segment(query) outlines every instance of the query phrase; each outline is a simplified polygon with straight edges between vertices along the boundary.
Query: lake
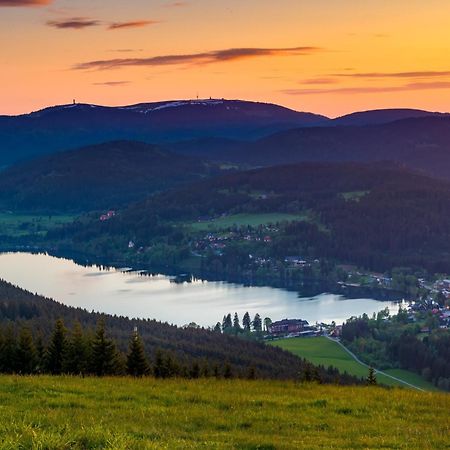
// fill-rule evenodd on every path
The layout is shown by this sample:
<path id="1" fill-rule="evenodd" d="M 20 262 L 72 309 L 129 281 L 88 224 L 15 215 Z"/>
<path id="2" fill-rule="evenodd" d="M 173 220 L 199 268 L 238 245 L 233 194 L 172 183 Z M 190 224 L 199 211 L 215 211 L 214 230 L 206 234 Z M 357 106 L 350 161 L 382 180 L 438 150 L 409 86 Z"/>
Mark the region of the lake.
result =
<path id="1" fill-rule="evenodd" d="M 276 320 L 284 318 L 300 318 L 308 320 L 310 323 L 335 321 L 341 323 L 350 317 L 366 313 L 370 315 L 387 307 L 395 314 L 399 308 L 397 303 L 364 298 L 358 299 L 347 299 L 339 295 L 325 293 L 312 297 L 301 297 L 295 292 L 269 287 L 251 287 L 223 282 L 212 282 L 197 280 L 191 282 L 175 283 L 173 277 L 162 275 L 148 275 L 111 268 L 103 269 L 95 266 L 87 267 L 77 264 L 71 260 L 58 258 L 45 254 L 15 253 L 1 253 L 0 258 L 0 278 L 27 290 L 49 297 L 68 305 L 106 313 L 127 316 L 133 318 L 151 318 L 179 325 L 195 322 L 203 326 L 211 326 L 220 321 L 225 314 L 238 312 L 240 319 L 247 310 L 253 318 L 255 313 Z"/>

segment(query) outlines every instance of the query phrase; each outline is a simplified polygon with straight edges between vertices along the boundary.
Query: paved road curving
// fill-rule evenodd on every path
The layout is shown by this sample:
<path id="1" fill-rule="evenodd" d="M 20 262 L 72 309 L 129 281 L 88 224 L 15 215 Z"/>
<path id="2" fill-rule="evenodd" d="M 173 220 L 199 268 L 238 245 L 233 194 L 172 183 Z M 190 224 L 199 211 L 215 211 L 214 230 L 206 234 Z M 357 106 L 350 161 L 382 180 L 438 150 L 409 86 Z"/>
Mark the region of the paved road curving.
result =
<path id="1" fill-rule="evenodd" d="M 414 385 L 399 378 L 391 375 L 379 370 L 375 369 L 374 369 L 376 373 L 378 373 L 401 383 L 417 390 L 424 392 L 426 392 L 426 390 Z M 363 362 L 352 352 L 339 341 L 339 340 L 326 336 L 328 339 L 336 343 L 342 347 L 347 353 L 351 355 L 354 360 L 360 364 L 368 368 L 370 367 L 370 366 Z"/>

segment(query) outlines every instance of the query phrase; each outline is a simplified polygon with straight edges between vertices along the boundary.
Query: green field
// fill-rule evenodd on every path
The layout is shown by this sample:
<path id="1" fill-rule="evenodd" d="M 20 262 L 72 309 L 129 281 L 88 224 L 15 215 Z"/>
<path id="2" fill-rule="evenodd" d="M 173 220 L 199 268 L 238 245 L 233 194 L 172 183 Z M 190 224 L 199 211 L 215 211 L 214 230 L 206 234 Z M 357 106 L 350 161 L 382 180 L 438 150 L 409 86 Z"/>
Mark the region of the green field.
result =
<path id="1" fill-rule="evenodd" d="M 71 215 L 33 215 L 6 213 L 0 213 L 0 235 L 7 235 L 13 237 L 18 237 L 33 234 L 45 234 L 48 230 L 72 221 L 76 217 Z"/>
<path id="2" fill-rule="evenodd" d="M 195 230 L 201 231 L 208 230 L 216 230 L 225 229 L 234 226 L 256 226 L 285 221 L 300 221 L 311 220 L 307 214 L 297 214 L 275 213 L 267 213 L 265 214 L 236 214 L 223 217 L 210 221 L 190 223 L 190 227 Z"/>
<path id="3" fill-rule="evenodd" d="M 366 377 L 369 369 L 356 361 L 340 346 L 336 343 L 324 337 L 318 337 L 316 338 L 295 338 L 283 339 L 271 342 L 271 344 L 276 345 L 297 355 L 304 358 L 317 365 L 322 365 L 326 367 L 331 365 L 344 372 L 360 377 Z M 386 372 L 418 387 L 429 390 L 437 390 L 434 386 L 426 381 L 418 375 L 408 371 L 402 370 L 392 370 Z M 377 374 L 377 381 L 388 386 L 400 386 L 405 387 L 404 384 L 385 376 L 381 374 Z"/>
<path id="4" fill-rule="evenodd" d="M 182 449 L 193 448 L 216 449 L 317 449 L 321 448 L 350 449 L 406 448 L 415 449 L 448 448 L 450 396 L 446 394 L 417 392 L 408 390 L 389 390 L 377 387 L 343 387 L 283 382 L 202 379 L 198 380 L 168 380 L 116 378 L 28 377 L 0 376 L 0 449 Z"/>
<path id="5" fill-rule="evenodd" d="M 388 369 L 383 371 L 390 375 L 394 376 L 414 385 L 426 390 L 434 391 L 438 391 L 440 390 L 431 383 L 427 381 L 418 374 L 406 370 L 398 369 Z"/>

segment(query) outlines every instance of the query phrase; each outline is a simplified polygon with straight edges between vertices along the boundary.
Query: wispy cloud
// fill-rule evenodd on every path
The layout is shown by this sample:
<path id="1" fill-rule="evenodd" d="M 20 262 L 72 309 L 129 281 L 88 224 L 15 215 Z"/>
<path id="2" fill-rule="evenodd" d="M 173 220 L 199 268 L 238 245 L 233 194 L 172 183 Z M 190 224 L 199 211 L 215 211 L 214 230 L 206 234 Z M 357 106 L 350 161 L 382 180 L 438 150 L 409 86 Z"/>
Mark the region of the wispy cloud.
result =
<path id="1" fill-rule="evenodd" d="M 77 70 L 102 70 L 133 66 L 137 67 L 142 66 L 158 66 L 188 64 L 209 64 L 261 57 L 276 56 L 303 55 L 308 55 L 316 53 L 323 50 L 317 47 L 308 47 L 279 48 L 233 48 L 200 53 L 176 55 L 165 55 L 143 58 L 121 58 L 105 60 L 90 61 L 77 64 L 73 68 Z"/>
<path id="2" fill-rule="evenodd" d="M 174 2 L 170 2 L 164 6 L 169 8 L 173 7 L 183 7 L 188 5 L 188 2 L 184 1 L 175 1 Z"/>
<path id="3" fill-rule="evenodd" d="M 68 19 L 47 21 L 47 25 L 55 28 L 62 29 L 83 29 L 85 28 L 98 26 L 102 23 L 98 20 L 82 17 L 74 17 Z"/>
<path id="4" fill-rule="evenodd" d="M 109 30 L 115 30 L 129 28 L 138 28 L 156 24 L 160 23 L 160 21 L 152 20 L 142 20 L 138 21 L 118 22 L 117 22 L 110 24 L 108 27 Z"/>
<path id="5" fill-rule="evenodd" d="M 323 78 L 315 78 L 307 79 L 300 81 L 300 84 L 309 85 L 319 85 L 336 84 L 337 80 L 333 78 L 325 77 L 321 77 Z"/>
<path id="6" fill-rule="evenodd" d="M 124 48 L 122 49 L 109 49 L 108 52 L 126 53 L 138 52 L 142 52 L 144 50 L 142 49 L 138 49 Z"/>
<path id="7" fill-rule="evenodd" d="M 0 7 L 26 7 L 45 6 L 50 4 L 54 1 L 52 0 L 0 0 Z"/>
<path id="8" fill-rule="evenodd" d="M 282 91 L 284 94 L 293 95 L 312 95 L 335 94 L 369 94 L 378 93 L 401 92 L 427 90 L 450 89 L 450 82 L 443 81 L 441 82 L 436 82 L 410 83 L 400 86 L 373 86 L 351 87 L 334 88 L 324 89 L 286 89 Z"/>
<path id="9" fill-rule="evenodd" d="M 118 87 L 130 84 L 130 81 L 106 81 L 104 82 L 99 82 L 93 83 L 93 85 L 100 86 L 114 87 Z"/>
<path id="10" fill-rule="evenodd" d="M 331 76 L 341 77 L 360 78 L 428 78 L 428 77 L 432 78 L 437 77 L 450 76 L 450 69 L 445 71 L 421 71 L 399 72 L 378 72 L 356 73 L 341 73 L 331 74 Z"/>

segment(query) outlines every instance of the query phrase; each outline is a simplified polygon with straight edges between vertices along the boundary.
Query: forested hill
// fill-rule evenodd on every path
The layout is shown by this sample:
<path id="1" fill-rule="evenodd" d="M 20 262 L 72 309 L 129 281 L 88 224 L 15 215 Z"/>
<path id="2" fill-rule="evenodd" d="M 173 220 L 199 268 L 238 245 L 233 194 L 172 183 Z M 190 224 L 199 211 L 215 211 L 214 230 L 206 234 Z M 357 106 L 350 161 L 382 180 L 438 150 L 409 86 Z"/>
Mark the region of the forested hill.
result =
<path id="1" fill-rule="evenodd" d="M 242 213 L 287 213 L 300 215 L 300 221 L 277 228 L 270 242 L 249 250 L 248 245 L 232 245 L 235 267 L 249 259 L 247 254 L 272 256 L 283 260 L 286 255 L 298 254 L 312 258 L 319 257 L 357 264 L 365 267 L 384 271 L 399 266 L 423 267 L 433 272 L 445 272 L 450 263 L 450 184 L 411 172 L 404 168 L 388 163 L 366 164 L 348 163 L 304 163 L 235 173 L 193 184 L 189 188 L 160 194 L 125 209 L 112 220 L 101 226 L 94 220 L 87 225 L 74 224 L 59 233 L 53 233 L 52 239 L 71 239 L 75 246 L 90 245 L 96 252 L 109 251 L 113 248 L 104 239 L 113 239 L 118 247 L 125 246 L 129 239 L 135 240 L 137 246 L 144 248 L 164 242 L 177 248 L 186 248 L 192 240 L 192 230 L 185 225 L 206 217 L 210 220 Z M 228 257 L 225 249 L 223 258 Z"/>
<path id="2" fill-rule="evenodd" d="M 20 331 L 25 329 L 30 331 L 37 346 L 46 346 L 51 336 L 56 320 L 62 319 L 68 328 L 72 328 L 77 320 L 84 330 L 85 339 L 92 337 L 94 330 L 101 319 L 105 321 L 108 338 L 114 339 L 120 352 L 126 352 L 135 326 L 144 343 L 149 360 L 154 362 L 156 353 L 160 351 L 165 355 L 171 356 L 171 362 L 179 367 L 190 367 L 197 362 L 201 368 L 207 367 L 211 376 L 214 365 L 223 373 L 224 365 L 229 365 L 234 376 L 246 377 L 251 368 L 256 376 L 260 378 L 298 379 L 300 372 L 307 368 L 319 374 L 324 382 L 354 383 L 359 380 L 349 376 L 341 376 L 334 370 L 316 369 L 290 353 L 259 343 L 216 332 L 194 328 L 181 328 L 152 320 L 131 320 L 127 318 L 87 312 L 83 310 L 65 306 L 57 302 L 23 290 L 0 279 L 0 371 L 2 365 L 8 369 L 12 367 L 11 352 L 15 354 L 14 343 L 20 340 Z"/>
<path id="3" fill-rule="evenodd" d="M 390 160 L 399 162 L 411 168 L 433 176 L 450 179 L 450 116 L 442 115 L 406 119 L 378 125 L 344 126 L 330 126 L 299 128 L 280 132 L 253 142 L 225 141 L 221 140 L 178 143 L 171 148 L 185 154 L 201 155 L 213 160 L 222 160 L 259 166 L 295 163 L 307 161 L 316 162 L 346 162 L 350 161 L 369 162 Z"/>
<path id="4" fill-rule="evenodd" d="M 160 191 L 219 172 L 214 165 L 205 163 L 196 157 L 175 155 L 156 146 L 133 141 L 116 141 L 55 154 L 13 166 L 0 173 L 0 205 L 7 209 L 34 211 L 79 211 L 122 206 L 128 202 L 142 199 L 156 191 Z"/>
<path id="5" fill-rule="evenodd" d="M 326 117 L 310 113 L 300 112 L 272 104 L 237 100 L 209 99 L 205 100 L 184 100 L 147 103 L 118 107 L 109 107 L 87 104 L 73 104 L 50 107 L 33 113 L 19 116 L 0 116 L 0 167 L 41 155 L 113 140 L 140 140 L 153 143 L 158 143 L 213 136 L 242 139 L 253 139 L 271 134 L 277 131 L 303 126 L 309 126 L 328 121 Z"/>

